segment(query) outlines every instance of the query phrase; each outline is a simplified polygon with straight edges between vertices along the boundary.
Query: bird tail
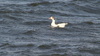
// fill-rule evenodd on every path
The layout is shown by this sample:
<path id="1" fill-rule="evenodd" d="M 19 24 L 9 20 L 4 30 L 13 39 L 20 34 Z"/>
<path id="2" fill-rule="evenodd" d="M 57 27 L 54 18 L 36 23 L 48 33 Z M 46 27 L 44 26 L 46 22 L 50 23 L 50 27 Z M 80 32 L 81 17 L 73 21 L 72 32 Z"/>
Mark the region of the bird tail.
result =
<path id="1" fill-rule="evenodd" d="M 68 25 L 68 23 L 65 23 L 65 25 Z"/>

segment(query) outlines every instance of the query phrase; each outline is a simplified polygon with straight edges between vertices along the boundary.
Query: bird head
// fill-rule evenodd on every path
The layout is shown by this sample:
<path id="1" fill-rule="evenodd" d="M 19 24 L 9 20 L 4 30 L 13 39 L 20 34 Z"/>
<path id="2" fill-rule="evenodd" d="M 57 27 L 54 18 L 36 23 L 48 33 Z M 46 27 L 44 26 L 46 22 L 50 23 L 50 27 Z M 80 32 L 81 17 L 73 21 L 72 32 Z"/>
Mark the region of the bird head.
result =
<path id="1" fill-rule="evenodd" d="M 51 16 L 49 19 L 53 19 L 55 18 Z"/>

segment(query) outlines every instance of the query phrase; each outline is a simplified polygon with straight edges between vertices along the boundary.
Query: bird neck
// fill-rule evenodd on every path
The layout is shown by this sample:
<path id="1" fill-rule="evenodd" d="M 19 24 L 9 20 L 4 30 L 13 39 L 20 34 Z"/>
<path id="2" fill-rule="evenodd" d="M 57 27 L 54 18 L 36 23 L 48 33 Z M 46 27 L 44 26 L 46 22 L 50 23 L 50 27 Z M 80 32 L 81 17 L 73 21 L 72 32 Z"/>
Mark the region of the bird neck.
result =
<path id="1" fill-rule="evenodd" d="M 53 18 L 52 21 L 51 25 L 55 25 L 55 20 Z"/>

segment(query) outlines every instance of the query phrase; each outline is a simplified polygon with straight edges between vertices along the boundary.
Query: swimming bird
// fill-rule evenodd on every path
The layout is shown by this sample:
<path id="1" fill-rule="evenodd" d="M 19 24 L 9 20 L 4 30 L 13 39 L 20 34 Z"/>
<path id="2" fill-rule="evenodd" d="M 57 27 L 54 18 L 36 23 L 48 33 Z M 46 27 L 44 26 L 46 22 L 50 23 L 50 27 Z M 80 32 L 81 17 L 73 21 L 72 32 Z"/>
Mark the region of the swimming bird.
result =
<path id="1" fill-rule="evenodd" d="M 55 22 L 55 18 L 53 17 L 48 18 L 52 20 L 51 27 L 54 28 L 58 27 L 59 28 L 63 28 L 67 25 L 69 24 L 67 23 L 62 23 L 56 24 Z"/>

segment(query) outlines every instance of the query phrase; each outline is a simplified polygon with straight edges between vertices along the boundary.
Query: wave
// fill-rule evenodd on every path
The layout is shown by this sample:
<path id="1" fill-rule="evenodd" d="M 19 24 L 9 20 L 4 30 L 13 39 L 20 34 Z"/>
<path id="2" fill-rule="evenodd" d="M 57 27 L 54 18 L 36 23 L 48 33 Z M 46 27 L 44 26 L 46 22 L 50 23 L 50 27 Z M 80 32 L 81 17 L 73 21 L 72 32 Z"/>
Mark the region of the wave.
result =
<path id="1" fill-rule="evenodd" d="M 22 10 L 26 8 L 22 7 L 24 6 L 29 9 L 31 9 L 28 7 L 34 6 L 32 7 L 36 7 L 40 5 L 41 6 L 37 8 L 41 9 L 39 11 L 44 11 L 45 13 L 45 11 L 56 14 L 60 14 L 62 16 L 84 16 L 82 17 L 87 16 L 85 17 L 90 16 L 100 16 L 97 14 L 100 14 L 99 11 L 100 13 L 100 7 L 99 3 L 100 1 L 98 0 L 93 1 L 95 0 L 88 1 L 86 0 L 78 0 L 64 1 L 48 1 L 42 0 L 44 1 L 34 1 L 36 2 L 33 1 L 29 2 L 31 1 L 28 2 L 24 1 L 26 2 L 21 2 L 18 4 L 22 4 L 18 6 L 16 3 L 20 2 L 19 1 L 15 2 L 16 1 L 11 2 L 7 2 L 9 3 L 5 2 L 6 5 L 2 5 L 4 6 L 0 5 L 1 8 L 5 7 L 9 7 L 4 9 L 5 10 L 0 9 L 0 12 L 3 13 L 34 13 L 35 12 L 35 8 L 34 10 L 24 10 L 24 11 Z M 55 8 L 55 10 L 54 12 L 53 10 L 52 12 L 52 8 L 54 10 Z M 56 11 L 56 10 L 60 10 L 58 11 Z M 8 4 L 11 3 L 13 4 Z M 41 7 L 44 6 L 46 7 Z M 40 12 L 42 13 L 44 12 Z M 22 5 L 23 4 L 25 5 Z"/>
<path id="2" fill-rule="evenodd" d="M 30 30 L 28 30 L 22 34 L 28 35 L 31 35 L 36 33 L 38 32 L 34 29 Z"/>
<path id="3" fill-rule="evenodd" d="M 26 1 L 0 1 L 0 5 L 23 5 L 31 3 L 32 2 Z"/>
<path id="4" fill-rule="evenodd" d="M 18 43 L 14 42 L 16 43 L 4 43 L 0 44 L 0 47 L 5 47 L 3 46 L 12 47 L 30 47 L 36 45 L 34 43 L 30 42 L 16 42 Z"/>
<path id="5" fill-rule="evenodd" d="M 10 42 L 9 47 L 30 47 L 34 46 L 34 43 L 28 42 L 19 42 L 15 43 L 11 43 Z"/>
<path id="6" fill-rule="evenodd" d="M 96 2 L 94 0 L 91 1 L 83 1 L 83 0 L 79 1 L 72 0 L 72 1 L 66 1 L 66 2 L 62 2 L 62 1 L 52 1 L 51 3 L 50 1 L 40 1 L 40 2 L 33 2 L 33 3 L 28 4 L 29 6 L 33 6 L 34 7 L 34 6 L 39 6 L 39 5 L 46 6 L 47 8 L 46 10 L 49 10 L 48 12 L 50 12 L 50 13 L 54 13 L 54 14 L 61 14 L 62 16 L 67 16 L 68 15 L 68 16 L 78 16 L 79 15 L 79 16 L 90 16 L 91 15 L 91 16 L 98 16 L 98 14 L 100 14 L 99 12 L 100 12 L 100 6 L 98 2 L 100 2 L 99 0 L 97 0 Z M 61 12 L 52 11 L 51 8 L 55 8 L 55 10 L 60 10 Z M 65 14 L 61 13 L 64 12 Z M 71 13 L 71 14 L 68 14 Z M 96 14 L 96 15 L 93 14 Z M 41 10 L 43 10 L 41 9 Z M 48 7 L 47 6 L 48 6 Z M 54 10 L 54 9 L 53 9 Z M 67 13 L 67 14 L 66 14 Z M 76 14 L 76 15 L 75 15 Z"/>
<path id="7" fill-rule="evenodd" d="M 50 49 L 58 46 L 55 44 L 49 44 L 51 45 L 45 44 L 41 44 L 43 45 L 39 45 L 38 48 L 41 49 Z"/>
<path id="8" fill-rule="evenodd" d="M 34 21 L 30 22 L 32 21 L 26 21 L 28 22 L 23 22 L 23 24 L 28 25 L 41 25 L 51 23 L 48 21 Z"/>
<path id="9" fill-rule="evenodd" d="M 32 6 L 44 5 L 53 4 L 58 3 L 60 2 L 51 2 L 47 1 L 44 1 L 40 2 L 36 2 L 34 4 L 34 2 L 27 5 Z"/>

